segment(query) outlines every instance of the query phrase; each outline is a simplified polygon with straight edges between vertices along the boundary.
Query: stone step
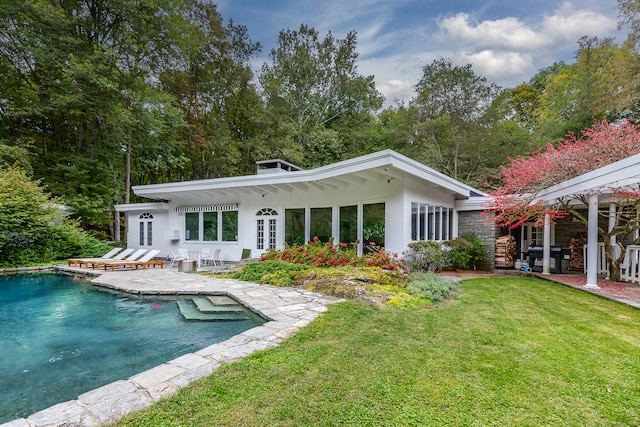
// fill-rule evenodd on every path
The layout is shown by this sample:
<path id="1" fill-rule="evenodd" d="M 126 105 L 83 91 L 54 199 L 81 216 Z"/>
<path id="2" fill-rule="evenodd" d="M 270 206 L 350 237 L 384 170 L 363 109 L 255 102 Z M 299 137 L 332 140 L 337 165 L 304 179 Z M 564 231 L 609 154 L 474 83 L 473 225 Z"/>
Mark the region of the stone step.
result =
<path id="1" fill-rule="evenodd" d="M 206 297 L 195 297 L 192 299 L 200 312 L 207 313 L 218 313 L 231 312 L 229 313 L 238 312 L 246 312 L 243 306 L 234 301 L 234 305 L 230 304 L 218 305 L 213 302 L 210 298 Z"/>
<path id="2" fill-rule="evenodd" d="M 192 321 L 227 321 L 246 320 L 250 317 L 244 312 L 202 313 L 204 312 L 199 311 L 195 303 L 191 300 L 178 300 L 177 302 L 179 309 L 185 320 Z"/>
<path id="3" fill-rule="evenodd" d="M 218 305 L 238 305 L 238 302 L 234 299 L 226 295 L 213 295 L 211 296 L 207 296 L 207 297 L 213 304 Z"/>

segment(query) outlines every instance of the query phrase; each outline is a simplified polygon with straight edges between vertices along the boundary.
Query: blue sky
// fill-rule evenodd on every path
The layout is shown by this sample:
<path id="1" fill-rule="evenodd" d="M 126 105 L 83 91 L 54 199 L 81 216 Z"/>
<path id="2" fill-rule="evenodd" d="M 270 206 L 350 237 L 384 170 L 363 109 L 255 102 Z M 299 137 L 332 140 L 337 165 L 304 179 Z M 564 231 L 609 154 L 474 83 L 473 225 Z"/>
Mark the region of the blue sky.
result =
<path id="1" fill-rule="evenodd" d="M 413 87 L 421 77 L 423 67 L 439 57 L 451 58 L 458 65 L 472 64 L 475 73 L 503 87 L 513 87 L 528 80 L 540 70 L 560 60 L 572 63 L 580 36 L 615 37 L 616 43 L 622 43 L 626 34 L 617 30 L 618 13 L 617 0 L 576 0 L 564 1 L 536 0 L 492 0 L 482 1 L 460 0 L 279 0 L 222 0 L 217 2 L 219 11 L 225 20 L 232 19 L 235 24 L 246 26 L 252 40 L 262 44 L 263 52 L 255 61 L 256 70 L 267 58 L 269 52 L 275 45 L 279 31 L 286 29 L 297 30 L 302 23 L 317 29 L 322 37 L 329 31 L 337 38 L 342 38 L 350 31 L 357 31 L 359 57 L 358 64 L 360 75 L 375 75 L 376 86 L 386 97 L 388 106 L 396 99 L 408 101 L 414 96 Z"/>

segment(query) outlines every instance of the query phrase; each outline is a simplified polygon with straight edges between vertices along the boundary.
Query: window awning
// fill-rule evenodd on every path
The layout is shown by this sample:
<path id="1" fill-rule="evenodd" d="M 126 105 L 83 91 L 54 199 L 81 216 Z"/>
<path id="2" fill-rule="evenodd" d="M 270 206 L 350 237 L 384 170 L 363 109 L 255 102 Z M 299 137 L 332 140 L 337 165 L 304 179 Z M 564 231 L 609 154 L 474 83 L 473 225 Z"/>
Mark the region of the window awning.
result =
<path id="1" fill-rule="evenodd" d="M 184 212 L 207 212 L 230 211 L 237 211 L 239 207 L 239 203 L 229 203 L 227 204 L 204 205 L 190 206 L 180 206 L 175 208 L 175 211 L 179 213 Z"/>

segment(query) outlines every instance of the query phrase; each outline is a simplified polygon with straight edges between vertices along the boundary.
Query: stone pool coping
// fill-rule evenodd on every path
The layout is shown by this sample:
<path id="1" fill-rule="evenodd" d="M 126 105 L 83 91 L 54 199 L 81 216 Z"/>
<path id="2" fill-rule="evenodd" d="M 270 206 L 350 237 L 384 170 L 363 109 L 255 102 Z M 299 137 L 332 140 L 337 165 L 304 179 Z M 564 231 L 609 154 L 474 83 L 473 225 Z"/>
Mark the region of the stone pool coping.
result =
<path id="1" fill-rule="evenodd" d="M 209 375 L 222 364 L 236 361 L 256 351 L 274 347 L 326 311 L 328 305 L 340 300 L 299 289 L 276 287 L 228 279 L 174 271 L 166 269 L 146 269 L 109 272 L 98 272 L 94 270 L 73 267 L 57 266 L 59 272 L 97 276 L 90 281 L 94 284 L 110 290 L 136 295 L 226 295 L 230 296 L 267 320 L 263 325 L 250 329 L 227 340 L 185 355 L 135 375 L 125 380 L 119 380 L 82 394 L 76 400 L 64 402 L 22 418 L 4 423 L 0 427 L 98 426 L 116 421 L 124 415 L 151 406 L 155 401 L 171 395 L 195 380 Z"/>

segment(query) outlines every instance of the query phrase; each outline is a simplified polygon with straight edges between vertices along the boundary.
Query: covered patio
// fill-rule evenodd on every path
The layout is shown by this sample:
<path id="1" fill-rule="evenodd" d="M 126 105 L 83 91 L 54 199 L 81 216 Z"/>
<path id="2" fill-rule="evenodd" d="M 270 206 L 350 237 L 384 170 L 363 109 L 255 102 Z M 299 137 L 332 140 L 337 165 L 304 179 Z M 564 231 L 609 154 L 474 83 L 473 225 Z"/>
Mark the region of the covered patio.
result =
<path id="1" fill-rule="evenodd" d="M 609 232 L 615 226 L 618 206 L 614 197 L 614 190 L 636 187 L 640 184 L 640 154 L 638 154 L 552 186 L 540 192 L 537 196 L 537 201 L 548 206 L 558 205 L 560 200 L 569 200 L 577 206 L 581 205 L 580 196 L 589 203 L 584 207 L 588 212 L 588 220 L 587 243 L 585 253 L 585 275 L 569 275 L 571 286 L 575 285 L 577 280 L 583 288 L 593 290 L 601 290 L 605 285 L 611 287 L 599 275 L 606 271 L 607 266 L 602 267 L 602 261 L 604 246 L 599 244 L 598 220 L 600 211 L 608 209 L 608 222 Z M 626 245 L 628 261 L 626 267 L 625 276 L 628 281 L 640 283 L 640 271 L 637 258 L 640 251 L 632 245 Z M 550 236 L 551 222 L 548 213 L 544 218 L 543 241 L 543 262 L 542 275 L 550 275 L 551 241 Z M 611 247 L 615 248 L 618 243 L 613 236 L 610 241 Z M 555 280 L 560 275 L 553 275 Z"/>

